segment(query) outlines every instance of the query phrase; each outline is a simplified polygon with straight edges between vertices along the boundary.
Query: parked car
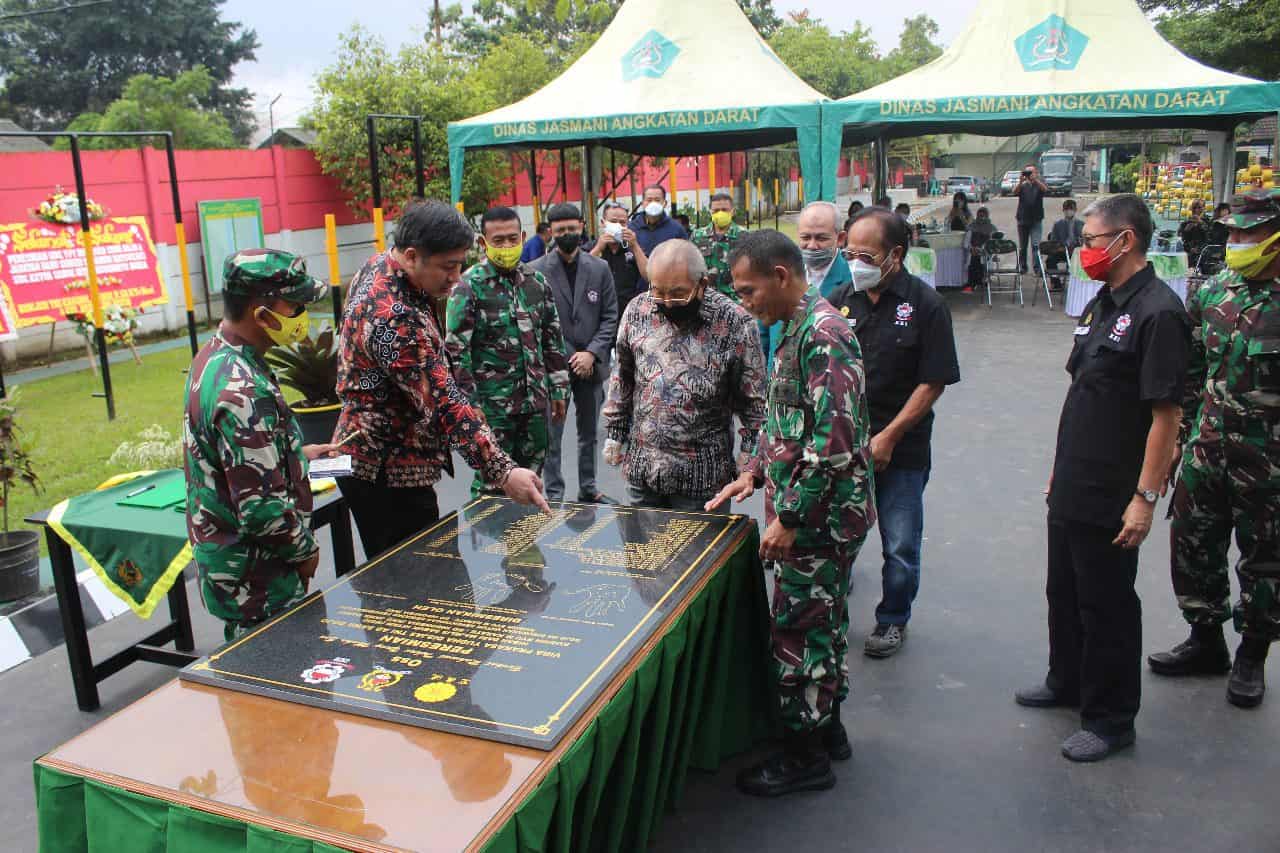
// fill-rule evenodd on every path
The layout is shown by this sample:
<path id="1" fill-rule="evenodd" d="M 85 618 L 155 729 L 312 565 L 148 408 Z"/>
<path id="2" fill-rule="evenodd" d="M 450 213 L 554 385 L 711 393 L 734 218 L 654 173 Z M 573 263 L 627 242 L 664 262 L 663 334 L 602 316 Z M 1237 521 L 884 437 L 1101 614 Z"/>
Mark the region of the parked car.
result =
<path id="1" fill-rule="evenodd" d="M 947 189 L 947 195 L 953 195 L 962 191 L 969 201 L 979 203 L 987 200 L 983 187 L 979 179 L 971 176 L 953 176 L 948 180 Z"/>
<path id="2" fill-rule="evenodd" d="M 1017 186 L 1020 173 L 1018 170 L 1014 170 L 1005 172 L 1001 181 L 1000 188 L 1000 196 L 1008 196 L 1012 195 Z"/>

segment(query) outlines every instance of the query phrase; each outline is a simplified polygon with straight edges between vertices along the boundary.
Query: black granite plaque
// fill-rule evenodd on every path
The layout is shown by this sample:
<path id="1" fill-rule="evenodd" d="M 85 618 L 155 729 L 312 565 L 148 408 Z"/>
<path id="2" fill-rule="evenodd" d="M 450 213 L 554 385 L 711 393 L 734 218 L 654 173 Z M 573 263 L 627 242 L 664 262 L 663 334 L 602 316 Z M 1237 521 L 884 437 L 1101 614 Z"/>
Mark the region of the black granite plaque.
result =
<path id="1" fill-rule="evenodd" d="M 501 498 L 482 498 L 247 635 L 180 671 L 185 680 L 384 719 L 542 749 L 551 749 L 584 709 L 706 573 L 716 569 L 750 522 L 743 517 L 569 503 L 555 504 L 552 517 Z"/>

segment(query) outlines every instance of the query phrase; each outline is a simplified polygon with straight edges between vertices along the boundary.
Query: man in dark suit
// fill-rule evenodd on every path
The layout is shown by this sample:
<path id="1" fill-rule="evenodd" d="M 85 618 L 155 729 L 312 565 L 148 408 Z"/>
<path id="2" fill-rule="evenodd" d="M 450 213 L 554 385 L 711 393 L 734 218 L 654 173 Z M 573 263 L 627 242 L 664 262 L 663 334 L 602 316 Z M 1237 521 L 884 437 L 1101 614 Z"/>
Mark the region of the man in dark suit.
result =
<path id="1" fill-rule="evenodd" d="M 579 502 L 615 503 L 598 490 L 595 477 L 597 430 L 605 380 L 609 377 L 609 362 L 618 325 L 617 295 L 609 265 L 604 261 L 580 250 L 584 223 L 579 207 L 569 204 L 557 204 L 547 212 L 554 249 L 529 266 L 545 276 L 553 292 L 569 357 L 571 391 L 578 437 Z M 544 471 L 548 499 L 563 500 L 565 485 L 561 469 L 561 450 L 563 423 L 553 424 Z"/>

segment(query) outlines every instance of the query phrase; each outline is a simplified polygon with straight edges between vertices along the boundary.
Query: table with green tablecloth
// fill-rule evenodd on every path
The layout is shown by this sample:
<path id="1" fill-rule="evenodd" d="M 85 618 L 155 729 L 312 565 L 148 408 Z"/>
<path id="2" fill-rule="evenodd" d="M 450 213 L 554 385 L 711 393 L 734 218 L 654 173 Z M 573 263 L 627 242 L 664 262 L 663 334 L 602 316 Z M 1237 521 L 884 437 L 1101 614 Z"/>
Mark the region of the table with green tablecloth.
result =
<path id="1" fill-rule="evenodd" d="M 926 247 L 911 247 L 908 252 L 906 260 L 906 268 L 908 272 L 920 279 L 929 286 L 936 288 L 935 272 L 937 259 L 933 249 Z"/>
<path id="2" fill-rule="evenodd" d="M 185 586 L 180 580 L 192 557 L 187 538 L 185 479 L 182 470 L 146 471 L 110 487 L 74 496 L 49 509 L 26 518 L 26 522 L 44 526 L 77 705 L 84 712 L 99 707 L 97 684 L 132 663 L 142 661 L 182 667 L 196 658 Z M 77 584 L 73 552 L 78 553 L 106 588 L 144 620 L 150 619 L 160 600 L 167 598 L 171 619 L 137 642 L 95 663 L 89 647 L 86 623 Z M 354 567 L 354 550 L 350 518 L 344 499 L 334 490 L 316 496 L 311 527 L 329 526 L 336 570 L 340 575 Z M 175 650 L 161 648 L 172 641 Z"/>
<path id="3" fill-rule="evenodd" d="M 1147 256 L 1154 268 L 1155 274 L 1167 284 L 1185 304 L 1186 300 L 1189 268 L 1186 253 L 1163 253 L 1149 252 Z M 1071 273 L 1066 296 L 1065 312 L 1068 316 L 1079 317 L 1087 305 L 1096 295 L 1101 286 L 1100 282 L 1090 280 L 1084 272 L 1079 259 L 1079 249 L 1072 253 L 1070 266 Z"/>
<path id="4" fill-rule="evenodd" d="M 768 608 L 756 526 L 745 522 L 727 539 L 728 545 L 603 688 L 555 747 L 548 751 L 369 718 L 183 681 L 173 681 L 36 762 L 35 781 L 42 853 L 86 853 L 93 850 L 290 851 L 421 849 L 507 851 L 644 850 L 665 812 L 680 802 L 689 768 L 714 769 L 722 760 L 773 733 L 775 701 L 769 673 Z"/>

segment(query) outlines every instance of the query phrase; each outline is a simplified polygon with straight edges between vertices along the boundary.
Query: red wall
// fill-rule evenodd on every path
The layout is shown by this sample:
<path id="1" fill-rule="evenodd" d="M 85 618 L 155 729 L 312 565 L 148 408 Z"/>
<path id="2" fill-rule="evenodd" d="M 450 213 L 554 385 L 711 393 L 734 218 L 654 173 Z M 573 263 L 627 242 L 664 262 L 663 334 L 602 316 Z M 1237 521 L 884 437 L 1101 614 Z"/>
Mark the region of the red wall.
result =
<path id="1" fill-rule="evenodd" d="M 357 222 L 335 180 L 322 174 L 311 151 L 276 148 L 268 150 L 215 150 L 177 151 L 175 156 L 184 221 L 189 242 L 200 240 L 196 206 L 199 201 L 246 197 L 261 198 L 265 232 L 323 228 L 325 213 L 334 213 L 340 226 Z M 86 151 L 82 153 L 87 195 L 116 215 L 146 215 L 153 226 L 153 239 L 162 243 L 174 243 L 173 209 L 166 157 L 162 150 Z M 30 219 L 29 211 L 57 186 L 73 193 L 75 184 L 70 155 L 66 151 L 0 154 L 0 222 L 15 222 Z"/>
<path id="2" fill-rule="evenodd" d="M 334 213 L 340 226 L 367 220 L 352 214 L 346 196 L 333 178 L 323 175 L 311 150 L 275 148 L 267 150 L 191 150 L 175 152 L 184 223 L 189 242 L 200 241 L 196 204 L 200 201 L 247 197 L 261 199 L 265 232 L 323 228 L 325 213 Z M 174 243 L 173 212 L 166 157 L 161 149 L 83 152 L 86 194 L 115 215 L 147 215 L 156 243 Z M 69 152 L 0 153 L 0 223 L 30 220 L 30 211 L 57 186 L 73 193 L 75 184 Z M 581 179 L 578 172 L 568 169 L 568 192 L 551 192 L 557 183 L 558 157 L 550 155 L 541 158 L 539 181 L 543 205 L 564 200 L 581 202 Z M 678 190 L 708 187 L 707 162 L 703 157 L 697 181 L 694 158 L 680 158 L 677 169 Z M 743 154 L 721 155 L 717 158 L 717 184 L 725 188 L 731 179 L 740 186 L 745 163 Z M 634 175 L 637 195 L 646 184 L 658 181 L 669 187 L 666 160 L 653 168 L 645 157 Z M 500 203 L 528 206 L 532 198 L 527 169 L 513 176 L 512 190 Z M 619 195 L 630 195 L 630 182 L 625 176 L 626 156 L 619 158 Z M 603 191 L 608 196 L 612 187 L 606 179 Z"/>

